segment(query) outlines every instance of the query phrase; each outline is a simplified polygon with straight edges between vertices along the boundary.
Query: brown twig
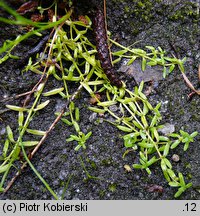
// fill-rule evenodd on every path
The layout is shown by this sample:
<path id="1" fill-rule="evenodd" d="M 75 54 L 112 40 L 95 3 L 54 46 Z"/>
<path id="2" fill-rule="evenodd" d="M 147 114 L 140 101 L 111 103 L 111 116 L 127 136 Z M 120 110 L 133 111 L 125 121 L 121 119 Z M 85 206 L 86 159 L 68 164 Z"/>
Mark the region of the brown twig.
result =
<path id="1" fill-rule="evenodd" d="M 30 91 L 13 96 L 9 97 L 8 97 L 0 101 L 0 103 L 3 103 L 8 101 L 17 99 L 24 96 L 31 94 L 32 90 Z"/>
<path id="2" fill-rule="evenodd" d="M 195 88 L 188 78 L 185 73 L 181 71 L 180 66 L 179 68 L 182 74 L 184 80 L 187 85 L 192 91 L 188 96 L 189 99 L 191 99 L 191 97 L 195 94 L 196 94 L 200 95 L 200 90 L 196 90 Z M 170 42 L 169 41 L 170 46 L 171 46 L 175 53 L 175 55 L 173 54 L 172 53 L 173 57 L 178 58 L 180 59 L 180 55 L 178 54 L 174 45 Z M 198 67 L 198 78 L 200 82 L 200 64 Z"/>

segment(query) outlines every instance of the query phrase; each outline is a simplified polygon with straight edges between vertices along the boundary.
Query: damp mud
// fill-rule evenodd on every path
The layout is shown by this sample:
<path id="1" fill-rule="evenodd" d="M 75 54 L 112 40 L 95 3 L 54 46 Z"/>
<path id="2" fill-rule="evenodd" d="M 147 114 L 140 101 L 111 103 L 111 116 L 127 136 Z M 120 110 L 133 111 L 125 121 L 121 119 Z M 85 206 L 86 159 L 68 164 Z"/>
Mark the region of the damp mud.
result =
<path id="1" fill-rule="evenodd" d="M 31 161 L 37 170 L 60 197 L 68 181 L 68 185 L 63 199 L 81 200 L 85 199 L 132 200 L 173 200 L 176 188 L 169 187 L 158 164 L 152 167 L 152 174 L 148 176 L 145 171 L 131 169 L 136 157 L 136 152 L 131 152 L 123 158 L 125 150 L 122 137 L 123 133 L 87 109 L 89 105 L 89 95 L 82 91 L 75 103 L 80 108 L 80 127 L 86 132 L 92 130 L 92 136 L 87 141 L 85 150 L 74 151 L 76 144 L 72 142 L 67 143 L 66 140 L 74 131 L 61 122 L 58 123 Z M 199 6 L 198 1 L 181 0 L 139 0 L 135 1 L 125 0 L 109 0 L 107 4 L 107 15 L 108 29 L 112 34 L 112 38 L 116 38 L 124 47 L 135 43 L 134 47 L 145 49 L 146 45 L 163 48 L 168 55 L 176 55 L 180 58 L 188 57 L 185 66 L 185 72 L 188 78 L 198 90 L 199 85 L 198 68 L 200 61 L 200 31 Z M 147 81 L 156 79 L 148 96 L 149 101 L 154 105 L 161 102 L 162 123 L 172 127 L 177 132 L 181 129 L 191 133 L 195 131 L 200 132 L 200 95 L 194 95 L 189 100 L 188 95 L 192 92 L 184 81 L 180 71 L 177 67 L 171 74 L 164 79 L 161 75 L 151 76 Z M 181 148 L 177 148 L 174 152 L 180 159 L 171 163 L 176 171 L 183 172 L 187 182 L 192 182 L 193 186 L 178 198 L 188 200 L 200 199 L 200 135 L 198 135 L 185 153 Z M 35 83 L 39 80 L 39 76 L 31 73 L 22 73 L 15 60 L 11 59 L 0 65 L 0 100 L 31 90 Z M 54 199 L 30 168 L 26 167 L 6 194 L 0 194 L 0 199 Z M 48 107 L 37 115 L 31 123 L 31 127 L 47 130 L 56 117 L 53 113 L 60 110 L 65 102 L 56 96 L 51 98 L 51 102 Z M 9 124 L 17 135 L 17 113 L 5 109 L 5 102 L 0 102 L 0 142 L 3 147 L 6 135 L 5 127 Z M 0 23 L 0 46 L 7 39 L 13 39 L 23 30 L 18 27 Z M 23 42 L 16 51 L 17 55 L 22 56 L 39 42 L 36 36 Z M 48 83 L 50 87 L 58 84 L 51 78 Z M 18 8 L 16 1 L 8 1 L 14 8 Z M 89 9 L 84 5 L 84 13 Z M 86 169 L 89 175 L 96 178 L 88 178 Z M 160 69 L 155 67 L 156 75 Z M 123 61 L 116 68 L 122 67 Z M 72 93 L 77 88 L 72 86 Z M 76 6 L 81 8 L 80 1 Z M 156 191 L 152 188 L 163 188 Z M 152 75 L 154 67 L 150 69 Z M 148 70 L 145 75 L 148 77 Z M 134 78 L 129 75 L 129 79 Z M 93 0 L 94 4 L 98 2 Z"/>

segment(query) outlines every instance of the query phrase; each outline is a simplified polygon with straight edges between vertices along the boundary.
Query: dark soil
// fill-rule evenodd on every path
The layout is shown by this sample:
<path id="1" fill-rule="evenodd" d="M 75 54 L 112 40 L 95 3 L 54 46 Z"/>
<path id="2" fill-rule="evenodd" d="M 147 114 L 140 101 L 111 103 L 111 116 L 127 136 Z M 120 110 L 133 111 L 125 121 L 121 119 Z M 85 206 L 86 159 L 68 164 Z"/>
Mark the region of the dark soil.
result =
<path id="1" fill-rule="evenodd" d="M 81 127 L 85 132 L 92 130 L 93 134 L 88 141 L 86 150 L 74 151 L 75 143 L 66 141 L 73 129 L 59 122 L 34 157 L 32 161 L 35 167 L 56 193 L 60 196 L 69 178 L 71 177 L 64 199 L 138 199 L 161 199 L 165 200 L 174 199 L 175 189 L 168 186 L 158 165 L 152 168 L 152 173 L 149 177 L 146 172 L 137 170 L 130 172 L 125 172 L 124 165 L 132 165 L 137 156 L 135 152 L 129 153 L 123 160 L 122 156 L 125 150 L 121 137 L 122 133 L 110 124 L 101 121 L 88 110 L 89 96 L 83 91 L 75 103 L 81 110 Z M 195 5 L 195 1 L 184 0 L 180 1 L 164 0 L 143 0 L 139 1 L 123 0 L 109 0 L 107 4 L 107 15 L 109 31 L 113 33 L 113 38 L 118 38 L 119 42 L 127 46 L 136 42 L 136 47 L 145 48 L 146 45 L 159 46 L 166 50 L 169 55 L 173 53 L 182 57 L 187 57 L 186 68 L 186 74 L 195 87 L 199 87 L 198 68 L 200 60 L 200 34 L 198 9 Z M 200 96 L 194 95 L 190 101 L 187 96 L 191 91 L 185 84 L 180 72 L 177 68 L 170 76 L 159 81 L 150 95 L 149 99 L 153 105 L 162 102 L 161 112 L 163 116 L 162 122 L 174 124 L 176 131 L 182 129 L 190 133 L 194 131 L 200 131 Z M 175 170 L 183 172 L 186 177 L 186 181 L 191 181 L 194 185 L 182 195 L 179 199 L 200 199 L 200 148 L 198 135 L 187 152 L 183 152 L 182 147 L 173 152 L 180 156 L 180 161 L 173 164 Z M 38 80 L 40 76 L 30 73 L 21 74 L 20 69 L 16 64 L 16 60 L 9 60 L 0 66 L 0 101 L 4 97 L 22 93 L 30 90 Z M 0 199 L 51 199 L 53 198 L 28 166 L 22 173 L 8 192 L 0 195 Z M 39 113 L 31 123 L 31 127 L 46 130 L 55 119 L 54 113 L 64 102 L 58 97 L 53 97 L 50 104 L 46 110 Z M 5 128 L 8 124 L 17 133 L 17 116 L 15 112 L 7 111 L 0 115 L 0 140 L 2 147 L 6 136 Z M 0 23 L 0 45 L 7 39 L 14 39 L 22 30 L 18 27 Z M 30 38 L 15 50 L 15 54 L 22 56 L 38 42 L 37 38 Z M 163 193 L 149 191 L 148 188 L 153 185 L 158 185 L 164 188 Z M 97 177 L 99 179 L 88 179 L 82 165 L 81 159 L 90 175 Z M 87 5 L 82 7 L 80 1 L 76 7 L 82 8 L 85 14 L 91 8 Z M 15 1 L 7 1 L 16 9 L 20 4 Z M 5 103 L 0 103 L 0 111 L 5 110 Z M 50 80 L 48 85 L 57 85 L 54 80 Z M 11 101 L 10 105 L 21 101 Z M 77 87 L 72 85 L 72 92 Z M 6 14 L 1 11 L 1 16 Z M 94 119 L 90 120 L 93 115 Z"/>

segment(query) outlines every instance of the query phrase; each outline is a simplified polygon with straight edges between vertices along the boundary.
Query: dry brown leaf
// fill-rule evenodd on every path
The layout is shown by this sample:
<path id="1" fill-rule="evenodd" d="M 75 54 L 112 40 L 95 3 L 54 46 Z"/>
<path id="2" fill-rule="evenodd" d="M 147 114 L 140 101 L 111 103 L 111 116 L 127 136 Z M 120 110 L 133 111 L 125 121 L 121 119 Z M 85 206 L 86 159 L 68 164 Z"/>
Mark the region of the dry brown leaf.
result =
<path id="1" fill-rule="evenodd" d="M 36 9 L 38 5 L 38 1 L 29 1 L 27 2 L 26 2 L 20 6 L 17 10 L 18 13 L 22 15 L 26 14 L 27 12 L 31 12 L 35 10 Z"/>
<path id="2" fill-rule="evenodd" d="M 196 89 L 194 87 L 185 74 L 186 73 L 182 73 L 184 79 L 189 88 L 196 92 Z"/>

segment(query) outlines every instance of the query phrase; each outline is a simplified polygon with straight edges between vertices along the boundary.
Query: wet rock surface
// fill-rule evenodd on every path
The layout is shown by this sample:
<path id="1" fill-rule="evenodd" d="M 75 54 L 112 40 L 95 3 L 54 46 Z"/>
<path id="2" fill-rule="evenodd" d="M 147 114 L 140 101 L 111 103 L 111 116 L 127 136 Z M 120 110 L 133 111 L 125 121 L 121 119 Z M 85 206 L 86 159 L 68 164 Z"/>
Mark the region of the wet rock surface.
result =
<path id="1" fill-rule="evenodd" d="M 156 82 L 163 79 L 163 75 L 162 74 L 163 68 L 160 66 L 152 67 L 147 65 L 146 69 L 143 71 L 141 67 L 141 61 L 137 60 L 135 60 L 132 64 L 128 66 L 126 60 L 123 64 L 118 70 L 121 72 L 125 73 L 126 75 L 130 77 L 130 79 L 135 79 L 136 83 L 139 85 L 141 81 L 147 82 L 151 81 Z"/>
<path id="2" fill-rule="evenodd" d="M 92 112 L 87 109 L 90 99 L 86 93 L 82 92 L 76 103 L 80 110 L 81 121 L 80 125 L 86 132 L 92 130 L 93 134 L 88 141 L 86 150 L 73 151 L 76 143 L 66 141 L 73 129 L 59 122 L 32 160 L 33 165 L 60 197 L 68 180 L 72 176 L 63 199 L 163 199 L 168 200 L 174 198 L 175 189 L 169 187 L 162 174 L 160 168 L 155 166 L 152 170 L 152 174 L 148 176 L 144 171 L 134 170 L 128 173 L 123 166 L 127 165 L 131 166 L 139 159 L 136 152 L 130 152 L 123 160 L 122 156 L 125 150 L 121 136 L 124 134 L 106 122 L 102 122 L 100 116 L 92 116 Z M 187 56 L 186 69 L 186 74 L 196 88 L 199 83 L 197 72 L 197 68 L 200 61 L 200 49 L 199 44 L 200 40 L 199 19 L 196 14 L 197 10 L 193 4 L 197 1 L 166 1 L 150 0 L 133 2 L 128 0 L 112 0 L 107 2 L 107 16 L 109 29 L 115 37 L 119 38 L 119 42 L 127 46 L 137 41 L 136 47 L 143 48 L 147 45 L 160 46 L 169 53 L 177 54 L 182 58 Z M 175 126 L 176 131 L 182 129 L 190 133 L 194 131 L 200 131 L 200 98 L 196 94 L 190 101 L 187 96 L 191 91 L 184 83 L 181 72 L 177 69 L 165 79 L 160 80 L 148 97 L 153 105 L 162 102 L 161 112 L 163 116 L 162 123 L 167 123 Z M 180 160 L 171 163 L 177 171 L 182 171 L 187 180 L 192 182 L 194 187 L 182 195 L 179 199 L 200 199 L 200 193 L 195 189 L 200 187 L 200 148 L 198 135 L 187 152 L 183 152 L 182 148 L 178 148 L 172 153 L 178 155 Z M 19 68 L 15 67 L 15 60 L 10 60 L 0 66 L 0 100 L 8 96 L 29 91 L 38 80 L 40 76 L 29 73 L 21 74 Z M 53 198 L 28 166 L 22 173 L 13 186 L 6 194 L 0 194 L 0 199 L 51 199 Z M 59 97 L 53 97 L 47 109 L 39 113 L 31 123 L 31 127 L 46 131 L 56 117 L 52 114 L 63 105 Z M 3 146 L 5 138 L 5 126 L 10 124 L 13 130 L 17 130 L 17 114 L 9 111 L 1 114 L 0 127 L 0 141 Z M 6 39 L 13 39 L 16 34 L 16 27 L 4 25 L 0 25 L 0 45 Z M 32 47 L 31 39 L 19 47 L 15 52 L 20 56 Z M 83 167 L 83 163 L 90 175 L 98 179 L 88 179 Z M 162 188 L 162 193 L 151 189 L 153 184 L 158 188 Z M 5 103 L 0 103 L 0 109 L 5 110 Z M 55 81 L 51 80 L 49 85 L 58 85 Z M 21 101 L 15 101 L 17 105 Z M 171 45 L 175 47 L 174 51 Z"/>

